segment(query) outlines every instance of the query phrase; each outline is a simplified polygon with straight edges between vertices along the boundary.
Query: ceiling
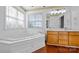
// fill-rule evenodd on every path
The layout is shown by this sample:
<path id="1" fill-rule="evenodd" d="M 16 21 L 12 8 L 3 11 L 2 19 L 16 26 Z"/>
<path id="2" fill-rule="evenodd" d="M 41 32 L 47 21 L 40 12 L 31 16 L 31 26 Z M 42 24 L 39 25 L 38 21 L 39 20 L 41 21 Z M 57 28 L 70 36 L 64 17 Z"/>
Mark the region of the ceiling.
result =
<path id="1" fill-rule="evenodd" d="M 25 8 L 26 11 L 35 10 L 43 9 L 50 8 L 58 8 L 62 6 L 22 6 L 24 10 Z"/>
<path id="2" fill-rule="evenodd" d="M 32 10 L 40 8 L 44 8 L 41 6 L 25 6 L 24 8 L 27 10 Z"/>

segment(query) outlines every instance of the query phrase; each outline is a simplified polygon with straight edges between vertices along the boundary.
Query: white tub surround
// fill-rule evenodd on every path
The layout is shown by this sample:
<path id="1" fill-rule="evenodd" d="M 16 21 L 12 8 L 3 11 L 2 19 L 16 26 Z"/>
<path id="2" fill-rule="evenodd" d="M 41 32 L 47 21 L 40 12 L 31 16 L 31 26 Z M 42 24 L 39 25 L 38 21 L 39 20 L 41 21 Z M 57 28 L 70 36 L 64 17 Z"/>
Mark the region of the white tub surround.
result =
<path id="1" fill-rule="evenodd" d="M 40 33 L 31 33 L 25 32 L 27 33 L 16 33 L 15 35 L 13 34 L 9 34 L 5 35 L 7 34 L 1 35 L 0 33 L 0 53 L 12 53 L 10 52 L 17 53 L 30 53 L 41 48 L 45 46 L 45 35 Z M 17 34 L 18 34 L 18 35 L 17 36 Z"/>

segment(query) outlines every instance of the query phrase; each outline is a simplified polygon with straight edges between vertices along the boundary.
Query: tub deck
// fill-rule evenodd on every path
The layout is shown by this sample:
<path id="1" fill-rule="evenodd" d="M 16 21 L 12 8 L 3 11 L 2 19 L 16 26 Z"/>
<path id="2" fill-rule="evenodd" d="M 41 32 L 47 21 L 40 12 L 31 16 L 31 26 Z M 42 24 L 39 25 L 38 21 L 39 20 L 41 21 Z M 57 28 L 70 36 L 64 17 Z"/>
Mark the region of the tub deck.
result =
<path id="1" fill-rule="evenodd" d="M 0 37 L 0 53 L 12 53 L 10 52 L 15 53 L 30 53 L 41 48 L 45 46 L 45 35 L 43 34 L 38 34 L 40 33 L 36 34 L 30 34 L 32 35 L 28 34 L 30 35 L 18 36 L 14 36 L 10 37 L 12 36 Z"/>

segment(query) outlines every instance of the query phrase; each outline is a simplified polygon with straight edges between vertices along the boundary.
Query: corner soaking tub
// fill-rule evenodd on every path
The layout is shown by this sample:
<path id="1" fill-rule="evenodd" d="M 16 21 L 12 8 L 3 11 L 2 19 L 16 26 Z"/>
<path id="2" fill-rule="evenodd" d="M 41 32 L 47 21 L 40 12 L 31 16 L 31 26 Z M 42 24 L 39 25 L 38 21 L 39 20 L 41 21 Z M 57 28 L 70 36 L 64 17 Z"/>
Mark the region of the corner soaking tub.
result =
<path id="1" fill-rule="evenodd" d="M 40 33 L 30 34 L 26 33 L 22 33 L 19 35 L 15 35 L 17 34 L 13 35 L 9 34 L 10 35 L 3 35 L 1 36 L 0 34 L 0 53 L 12 53 L 10 52 L 15 53 L 30 53 L 41 48 L 45 46 L 45 35 Z"/>

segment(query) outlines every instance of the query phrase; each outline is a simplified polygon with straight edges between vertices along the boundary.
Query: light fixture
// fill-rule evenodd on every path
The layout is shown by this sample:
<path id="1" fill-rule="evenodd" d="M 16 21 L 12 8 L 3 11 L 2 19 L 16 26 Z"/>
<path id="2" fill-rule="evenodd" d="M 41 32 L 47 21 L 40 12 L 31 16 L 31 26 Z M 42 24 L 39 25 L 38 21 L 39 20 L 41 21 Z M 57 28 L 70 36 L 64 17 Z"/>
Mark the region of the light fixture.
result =
<path id="1" fill-rule="evenodd" d="M 66 12 L 66 10 L 64 9 L 57 9 L 50 11 L 51 16 L 53 14 L 62 14 Z"/>

